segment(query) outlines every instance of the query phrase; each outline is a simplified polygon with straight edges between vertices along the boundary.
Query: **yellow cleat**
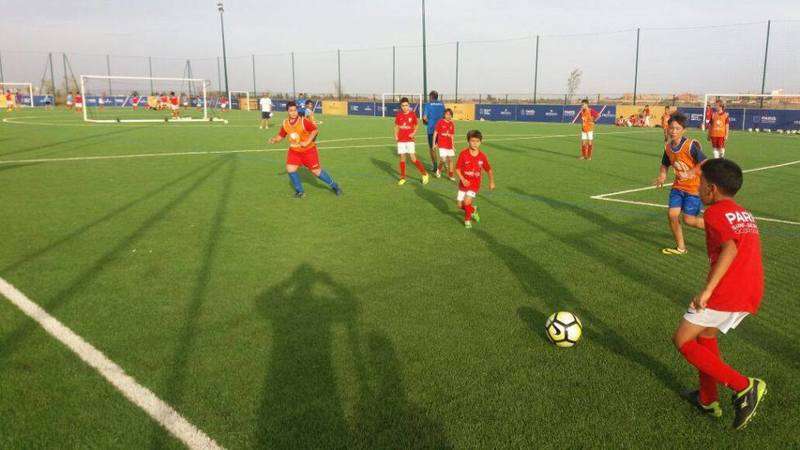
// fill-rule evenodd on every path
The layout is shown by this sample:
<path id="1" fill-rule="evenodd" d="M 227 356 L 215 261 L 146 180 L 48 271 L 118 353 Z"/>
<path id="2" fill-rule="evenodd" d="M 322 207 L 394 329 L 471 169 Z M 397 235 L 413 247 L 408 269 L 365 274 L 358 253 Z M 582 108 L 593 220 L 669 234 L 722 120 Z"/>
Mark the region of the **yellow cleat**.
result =
<path id="1" fill-rule="evenodd" d="M 423 185 L 427 185 L 429 182 L 429 178 L 430 178 L 428 174 L 427 173 L 422 175 L 422 183 Z"/>
<path id="2" fill-rule="evenodd" d="M 398 180 L 397 185 L 400 186 L 404 186 L 402 185 L 406 184 L 406 179 L 404 178 L 402 178 Z"/>

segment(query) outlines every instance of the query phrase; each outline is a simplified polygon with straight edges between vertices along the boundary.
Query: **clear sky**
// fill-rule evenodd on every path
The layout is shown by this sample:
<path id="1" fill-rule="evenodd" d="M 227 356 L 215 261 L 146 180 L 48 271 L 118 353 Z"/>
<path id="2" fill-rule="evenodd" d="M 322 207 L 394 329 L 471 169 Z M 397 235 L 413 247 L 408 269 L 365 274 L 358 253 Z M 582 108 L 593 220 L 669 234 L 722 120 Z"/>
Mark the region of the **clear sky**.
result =
<path id="1" fill-rule="evenodd" d="M 632 91 L 637 27 L 641 27 L 639 91 L 656 93 L 719 90 L 759 90 L 767 19 L 773 19 L 767 88 L 800 92 L 800 53 L 793 41 L 800 33 L 800 4 L 797 0 L 629 2 L 583 0 L 578 2 L 527 1 L 428 0 L 429 86 L 449 93 L 455 89 L 455 42 L 460 40 L 459 92 L 523 95 L 533 90 L 534 35 L 541 34 L 538 91 L 563 94 L 570 69 L 579 68 L 583 71 L 580 93 L 620 93 Z M 295 51 L 296 90 L 304 92 L 332 92 L 337 78 L 337 49 L 342 49 L 342 82 L 345 92 L 378 93 L 392 90 L 392 45 L 397 45 L 395 87 L 399 91 L 421 91 L 421 2 L 417 0 L 276 1 L 226 0 L 225 19 L 231 89 L 253 90 L 253 54 L 255 58 L 257 90 L 291 91 L 291 51 Z M 218 84 L 216 59 L 221 53 L 219 18 L 214 0 L 102 1 L 2 0 L 0 42 L 5 79 L 21 78 L 39 81 L 46 62 L 45 54 L 19 52 L 67 52 L 75 74 L 107 71 L 105 54 L 111 54 L 112 73 L 120 75 L 147 75 L 146 56 L 153 56 L 154 76 L 182 76 L 186 58 L 192 59 L 194 74 Z M 60 77 L 61 58 L 58 53 L 55 66 Z M 746 24 L 714 28 L 705 25 Z"/>

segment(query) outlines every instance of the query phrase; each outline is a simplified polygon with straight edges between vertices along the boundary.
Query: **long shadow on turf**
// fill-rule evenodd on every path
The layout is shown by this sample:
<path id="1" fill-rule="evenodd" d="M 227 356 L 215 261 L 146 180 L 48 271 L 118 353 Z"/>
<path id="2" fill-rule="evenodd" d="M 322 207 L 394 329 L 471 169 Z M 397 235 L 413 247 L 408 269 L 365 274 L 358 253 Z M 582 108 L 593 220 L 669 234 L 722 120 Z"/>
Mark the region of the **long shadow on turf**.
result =
<path id="1" fill-rule="evenodd" d="M 233 183 L 237 167 L 237 159 L 235 155 L 226 157 L 229 161 L 219 197 L 211 222 L 210 231 L 205 246 L 193 289 L 184 316 L 178 342 L 173 358 L 172 374 L 166 382 L 165 401 L 174 406 L 180 405 L 182 400 L 189 362 L 195 343 L 202 307 L 207 299 L 207 293 L 212 274 L 212 270 L 222 236 L 224 222 L 227 216 Z M 161 448 L 168 446 L 168 442 L 164 440 L 165 436 L 158 425 L 154 423 L 155 430 L 153 434 L 152 448 Z"/>
<path id="2" fill-rule="evenodd" d="M 547 315 L 560 310 L 576 311 L 584 324 L 584 335 L 593 342 L 649 371 L 670 390 L 680 394 L 682 387 L 675 375 L 667 366 L 650 355 L 636 348 L 610 326 L 586 308 L 580 306 L 580 302 L 565 284 L 551 274 L 546 268 L 515 248 L 500 242 L 484 230 L 474 229 L 475 235 L 485 242 L 490 251 L 503 261 L 529 296 L 539 299 L 545 305 L 546 311 L 529 306 L 518 307 L 517 314 L 526 327 L 539 336 Z"/>
<path id="3" fill-rule="evenodd" d="M 391 341 L 382 333 L 372 332 L 362 335 L 359 322 L 360 304 L 350 290 L 334 281 L 330 275 L 303 263 L 284 281 L 270 288 L 257 298 L 257 305 L 267 321 L 272 332 L 271 348 L 255 439 L 259 448 L 450 448 L 441 425 L 421 409 L 410 402 L 405 391 L 401 365 Z"/>
<path id="4" fill-rule="evenodd" d="M 84 144 L 89 141 L 108 138 L 112 136 L 116 139 L 119 134 L 140 130 L 145 127 L 138 126 L 136 127 L 128 127 L 116 129 L 107 132 L 88 135 L 44 144 L 26 147 L 13 151 L 0 154 L 0 157 L 3 157 L 46 149 L 66 144 L 80 143 Z"/>
<path id="5" fill-rule="evenodd" d="M 165 219 L 168 213 L 179 205 L 201 186 L 225 164 L 225 160 L 220 160 L 206 169 L 203 174 L 182 191 L 174 198 L 150 216 L 134 231 L 122 239 L 111 249 L 98 258 L 90 267 L 82 272 L 67 286 L 54 295 L 49 302 L 39 304 L 45 309 L 52 314 L 77 294 L 102 272 L 106 266 L 114 262 L 122 252 L 126 251 L 131 245 L 143 237 L 147 231 L 161 221 Z M 18 342 L 39 326 L 32 321 L 26 321 L 24 324 L 5 337 L 0 343 L 0 362 L 13 352 Z"/>
<path id="6" fill-rule="evenodd" d="M 220 164 L 219 160 L 214 159 L 208 163 L 198 167 L 175 179 L 166 183 L 159 187 L 137 198 L 118 207 L 97 219 L 78 228 L 54 242 L 19 259 L 0 269 L 0 274 L 4 274 L 28 262 L 45 254 L 59 246 L 87 232 L 92 228 L 105 222 L 113 218 L 137 205 L 142 203 L 155 197 L 172 187 L 212 166 Z"/>
<path id="7" fill-rule="evenodd" d="M 21 163 L 19 164 L 4 164 L 0 165 L 0 172 L 4 171 L 17 169 L 20 168 L 27 166 L 36 165 L 40 163 Z"/>
<path id="8" fill-rule="evenodd" d="M 645 270 L 632 258 L 623 259 L 611 256 L 605 251 L 590 237 L 574 233 L 564 234 L 556 233 L 509 209 L 488 199 L 484 198 L 486 202 L 490 203 L 514 217 L 543 232 L 604 265 L 613 267 L 617 273 L 651 291 L 660 293 L 682 309 L 688 306 L 688 300 L 695 293 L 683 284 L 673 282 L 671 278 L 666 278 Z M 654 248 L 658 248 L 658 241 L 654 241 L 648 233 L 613 221 L 599 214 L 560 200 L 526 193 L 518 188 L 510 187 L 509 190 L 518 194 L 547 204 L 556 209 L 567 210 L 607 230 L 612 230 L 629 236 L 633 236 L 640 241 L 653 243 Z M 782 339 L 764 326 L 757 327 L 744 327 L 737 335 L 766 352 L 780 357 L 784 363 L 796 368 L 800 368 L 800 349 L 788 339 Z M 665 345 L 670 345 L 668 342 L 669 336 L 665 336 Z M 653 258 L 660 257 L 654 253 Z M 699 252 L 704 251 L 698 247 Z"/>
<path id="9" fill-rule="evenodd" d="M 429 203 L 441 213 L 458 221 L 458 215 L 454 214 L 455 210 L 451 209 L 448 202 L 449 198 L 437 192 L 433 188 L 414 183 L 414 191 L 417 196 Z M 395 178 L 397 177 L 397 173 L 389 162 L 381 160 L 375 158 L 371 158 L 371 162 L 380 170 Z"/>

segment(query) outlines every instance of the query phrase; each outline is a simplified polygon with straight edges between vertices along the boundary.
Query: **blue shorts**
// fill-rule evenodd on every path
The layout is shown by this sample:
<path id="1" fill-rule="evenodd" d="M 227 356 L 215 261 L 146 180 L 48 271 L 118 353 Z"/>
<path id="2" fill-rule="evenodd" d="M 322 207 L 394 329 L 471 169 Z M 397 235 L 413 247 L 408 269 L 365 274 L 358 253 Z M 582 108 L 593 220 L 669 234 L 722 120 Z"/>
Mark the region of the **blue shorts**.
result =
<path id="1" fill-rule="evenodd" d="M 698 216 L 701 211 L 702 202 L 698 195 L 693 195 L 677 189 L 671 189 L 669 197 L 669 208 L 680 208 L 684 214 L 691 216 Z"/>

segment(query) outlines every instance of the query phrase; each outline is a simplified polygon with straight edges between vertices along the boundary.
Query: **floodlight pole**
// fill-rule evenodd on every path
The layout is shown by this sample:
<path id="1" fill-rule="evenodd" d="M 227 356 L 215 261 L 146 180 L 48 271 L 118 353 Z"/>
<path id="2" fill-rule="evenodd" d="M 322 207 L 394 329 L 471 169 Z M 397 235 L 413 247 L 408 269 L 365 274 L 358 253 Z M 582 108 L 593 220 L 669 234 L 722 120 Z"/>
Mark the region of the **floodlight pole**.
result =
<path id="1" fill-rule="evenodd" d="M 292 79 L 292 83 L 293 99 L 297 99 L 296 89 L 295 68 L 295 57 L 294 52 L 291 52 L 291 65 Z"/>
<path id="2" fill-rule="evenodd" d="M 54 75 L 54 71 L 52 53 L 51 51 L 48 55 L 50 72 L 51 81 L 51 85 L 53 97 L 53 106 L 55 106 L 56 89 Z"/>
<path id="3" fill-rule="evenodd" d="M 225 88 L 225 92 L 229 92 L 228 78 L 226 49 L 224 27 L 224 22 L 223 18 L 224 8 L 222 0 L 218 0 L 217 3 L 218 10 L 220 14 L 221 37 L 222 39 L 223 61 Z"/>
<path id="4" fill-rule="evenodd" d="M 337 59 L 338 79 L 338 83 L 337 87 L 338 93 L 338 100 L 341 100 L 342 93 L 341 76 L 341 50 L 337 48 Z"/>
<path id="5" fill-rule="evenodd" d="M 636 44 L 635 67 L 634 87 L 633 94 L 633 105 L 636 105 L 637 94 L 638 84 L 638 73 L 639 57 L 640 35 L 640 28 L 637 28 L 636 37 Z"/>
<path id="6" fill-rule="evenodd" d="M 769 47 L 769 43 L 771 27 L 771 20 L 768 20 L 767 27 L 766 44 L 764 56 L 764 60 L 762 76 L 761 93 L 763 96 L 765 93 L 765 86 L 766 76 L 768 57 Z M 764 97 L 760 97 L 760 108 L 763 108 L 763 101 Z"/>
<path id="7" fill-rule="evenodd" d="M 252 69 L 253 83 L 253 93 L 254 97 L 257 96 L 256 81 L 255 57 L 254 55 L 255 54 L 251 54 Z"/>
<path id="8" fill-rule="evenodd" d="M 392 46 L 392 101 L 394 101 L 395 94 L 396 90 L 396 46 Z"/>
<path id="9" fill-rule="evenodd" d="M 533 102 L 535 105 L 537 100 L 538 78 L 539 51 L 540 36 L 538 35 L 536 36 L 535 51 L 534 74 L 533 98 Z"/>
<path id="10" fill-rule="evenodd" d="M 456 51 L 455 74 L 455 91 L 454 100 L 457 104 L 458 100 L 458 95 L 459 73 L 459 58 L 460 44 L 458 40 L 456 43 Z"/>
<path id="11" fill-rule="evenodd" d="M 66 54 L 62 52 L 62 60 L 64 77 L 65 85 L 65 96 L 70 94 L 68 78 Z"/>
<path id="12" fill-rule="evenodd" d="M 113 95 L 112 92 L 111 72 L 110 63 L 110 55 L 108 54 L 106 55 L 107 71 L 107 75 L 109 76 L 108 83 L 108 95 Z"/>
<path id="13" fill-rule="evenodd" d="M 149 79 L 150 85 L 150 95 L 154 94 L 153 74 L 152 65 L 152 57 L 148 55 L 148 63 L 149 75 L 150 81 Z"/>
<path id="14" fill-rule="evenodd" d="M 422 0 L 422 34 L 423 66 L 423 96 L 427 94 L 428 91 L 427 86 L 427 57 L 426 24 L 426 15 L 425 0 Z M 423 100 L 424 103 L 424 97 Z"/>
<path id="15" fill-rule="evenodd" d="M 0 83 L 3 83 L 4 81 L 3 69 L 2 62 L 2 55 L 0 52 Z"/>

